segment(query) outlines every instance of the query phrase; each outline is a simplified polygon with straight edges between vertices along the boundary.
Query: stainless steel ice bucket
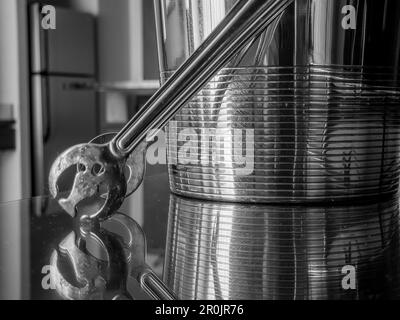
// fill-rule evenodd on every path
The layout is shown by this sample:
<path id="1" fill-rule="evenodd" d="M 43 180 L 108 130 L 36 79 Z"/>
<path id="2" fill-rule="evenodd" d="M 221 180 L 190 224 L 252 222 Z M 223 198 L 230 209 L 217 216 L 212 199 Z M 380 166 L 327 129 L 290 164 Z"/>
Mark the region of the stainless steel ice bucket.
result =
<path id="1" fill-rule="evenodd" d="M 258 38 L 254 40 L 229 63 L 171 122 L 167 130 L 168 164 L 171 190 L 176 194 L 205 199 L 242 202 L 303 202 L 344 200 L 395 193 L 399 180 L 400 109 L 399 63 L 400 51 L 400 3 L 396 0 L 379 1 L 373 0 L 297 0 Z M 233 5 L 235 0 L 156 0 L 157 25 L 161 78 L 163 82 L 187 59 L 217 25 Z"/>
<path id="2" fill-rule="evenodd" d="M 390 199 L 377 203 L 362 203 L 340 206 L 243 204 L 196 200 L 172 195 L 170 202 L 167 243 L 164 271 L 164 280 L 181 299 L 324 299 L 358 299 L 399 298 L 400 281 L 399 276 L 399 210 L 398 199 Z M 356 290 L 347 290 L 343 286 L 343 279 L 352 266 L 355 270 Z"/>

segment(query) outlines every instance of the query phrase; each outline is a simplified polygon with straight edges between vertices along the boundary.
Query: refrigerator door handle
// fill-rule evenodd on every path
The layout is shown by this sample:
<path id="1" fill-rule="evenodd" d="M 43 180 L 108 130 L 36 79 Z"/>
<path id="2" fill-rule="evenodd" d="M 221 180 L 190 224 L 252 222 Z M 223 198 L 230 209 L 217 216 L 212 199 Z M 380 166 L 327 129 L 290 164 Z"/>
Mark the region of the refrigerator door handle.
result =
<path id="1" fill-rule="evenodd" d="M 34 96 L 33 105 L 33 111 L 35 134 L 39 136 L 36 137 L 43 142 L 47 142 L 49 138 L 51 133 L 50 122 L 51 112 L 49 103 L 48 98 L 48 83 L 47 79 L 36 74 L 32 79 L 33 83 L 33 98 Z"/>
<path id="2" fill-rule="evenodd" d="M 68 82 L 63 84 L 63 90 L 71 90 L 76 91 L 81 90 L 88 91 L 94 90 L 96 89 L 94 85 L 87 82 Z"/>
<path id="3" fill-rule="evenodd" d="M 49 117 L 48 112 L 47 100 L 46 98 L 47 92 L 45 79 L 38 75 L 34 75 L 32 78 L 32 115 L 33 137 L 34 135 L 32 152 L 34 157 L 33 166 L 34 183 L 33 188 L 35 197 L 36 196 L 40 195 L 45 186 L 44 181 L 44 141 L 50 134 L 48 126 Z"/>
<path id="4" fill-rule="evenodd" d="M 43 92 L 47 93 L 42 101 L 44 111 L 42 115 L 43 117 L 43 143 L 47 143 L 49 139 L 51 134 L 51 120 L 50 122 L 51 115 L 51 111 L 49 99 L 48 92 L 49 85 L 47 79 L 43 79 L 42 88 L 42 92 Z"/>

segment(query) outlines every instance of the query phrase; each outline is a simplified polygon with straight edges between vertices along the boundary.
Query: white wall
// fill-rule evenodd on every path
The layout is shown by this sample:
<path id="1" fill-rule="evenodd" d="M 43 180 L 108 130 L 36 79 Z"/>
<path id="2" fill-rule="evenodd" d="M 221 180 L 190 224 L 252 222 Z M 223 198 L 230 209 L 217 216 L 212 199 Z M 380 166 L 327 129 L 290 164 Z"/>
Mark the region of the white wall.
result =
<path id="1" fill-rule="evenodd" d="M 0 103 L 13 104 L 16 121 L 16 151 L 0 151 L 0 202 L 9 201 L 29 197 L 30 193 L 30 161 L 29 138 L 28 86 L 26 21 L 25 0 L 0 0 Z M 27 214 L 29 209 L 29 203 L 15 203 L 0 206 L 0 259 L 1 263 L 0 274 L 0 299 L 15 299 L 26 298 L 29 291 L 29 245 L 28 241 L 29 233 L 29 221 L 21 213 Z"/>
<path id="2" fill-rule="evenodd" d="M 115 1 L 103 0 L 99 0 L 98 26 L 99 70 L 100 81 L 104 83 L 121 82 L 136 83 L 143 80 L 143 53 L 141 49 L 143 41 L 142 4 L 142 0 L 121 0 Z"/>
<path id="3" fill-rule="evenodd" d="M 0 0 L 0 103 L 10 104 L 14 104 L 14 114 L 17 120 L 16 127 L 16 150 L 10 151 L 0 151 L 0 202 L 9 201 L 29 197 L 30 193 L 30 161 L 29 136 L 28 89 L 27 60 L 25 24 L 26 22 L 22 15 L 19 20 L 17 16 L 21 13 L 18 8 L 22 8 L 25 0 Z"/>
<path id="4" fill-rule="evenodd" d="M 72 8 L 78 11 L 88 13 L 93 15 L 97 15 L 99 10 L 99 5 L 98 0 L 70 0 Z M 137 0 L 133 0 L 135 1 Z"/>

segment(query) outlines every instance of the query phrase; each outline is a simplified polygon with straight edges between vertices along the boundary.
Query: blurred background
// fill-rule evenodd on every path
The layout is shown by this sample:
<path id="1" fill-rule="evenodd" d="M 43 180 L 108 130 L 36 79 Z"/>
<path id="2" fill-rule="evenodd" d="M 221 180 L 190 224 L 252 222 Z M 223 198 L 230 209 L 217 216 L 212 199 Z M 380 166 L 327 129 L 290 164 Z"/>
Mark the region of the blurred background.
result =
<path id="1" fill-rule="evenodd" d="M 118 131 L 159 87 L 159 77 L 153 1 L 137 0 L 49 0 L 43 1 L 21 0 L 0 0 L 0 204 L 49 194 L 47 179 L 50 166 L 57 155 L 70 146 L 79 143 L 88 142 L 99 134 Z M 167 215 L 157 208 L 168 208 L 169 198 L 168 180 L 165 165 L 154 161 L 158 149 L 153 148 L 153 160 L 147 163 L 147 176 L 154 178 L 147 179 L 140 189 L 125 202 L 121 211 L 135 218 L 152 238 L 151 246 L 155 250 L 164 246 L 165 230 Z M 29 240 L 29 232 L 20 228 L 27 225 L 18 220 L 27 209 L 14 205 L 6 207 L 9 212 L 0 219 L 0 224 L 8 226 L 1 238 L 12 240 L 17 248 L 19 242 L 31 243 L 31 254 L 35 252 L 35 241 Z M 46 29 L 41 25 L 47 11 L 42 11 L 47 4 L 56 8 L 56 29 Z M 15 252 L 13 257 L 8 256 L 3 259 L 11 269 L 21 263 L 20 258 L 29 253 Z M 0 281 L 3 285 L 8 281 L 9 273 L 4 269 Z M 143 214 L 145 210 L 155 214 L 146 216 L 146 222 Z M 154 200 L 145 202 L 145 195 Z M 162 147 L 165 142 L 160 140 L 157 144 Z M 27 234 L 27 239 L 21 239 L 21 234 Z M 37 250 L 42 245 L 38 241 Z"/>
<path id="2" fill-rule="evenodd" d="M 70 146 L 89 141 L 99 134 L 118 131 L 159 87 L 159 77 L 153 1 L 129 0 L 108 1 L 104 0 L 50 0 L 42 1 L 20 0 L 5 0 L 0 3 L 0 114 L 1 127 L 0 166 L 0 203 L 49 194 L 47 180 L 49 169 L 57 155 Z M 147 176 L 162 174 L 155 185 L 143 187 L 152 189 L 152 199 L 155 192 L 165 193 L 166 206 L 168 189 L 165 164 L 152 160 L 149 164 Z M 144 191 L 142 187 L 125 205 L 125 211 L 133 212 L 138 221 L 142 221 Z M 54 6 L 56 10 L 56 29 L 47 29 L 42 26 L 42 20 L 47 16 L 46 5 Z M 164 146 L 164 141 L 158 143 Z"/>

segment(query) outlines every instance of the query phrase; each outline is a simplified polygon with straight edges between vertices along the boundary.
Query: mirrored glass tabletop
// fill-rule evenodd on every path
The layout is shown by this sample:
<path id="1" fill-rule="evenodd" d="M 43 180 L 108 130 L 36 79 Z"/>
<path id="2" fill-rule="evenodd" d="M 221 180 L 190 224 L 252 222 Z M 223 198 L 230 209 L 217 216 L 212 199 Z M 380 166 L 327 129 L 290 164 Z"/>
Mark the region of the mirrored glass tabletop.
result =
<path id="1" fill-rule="evenodd" d="M 372 199 L 337 205 L 294 206 L 223 203 L 184 198 L 166 192 L 164 187 L 168 180 L 166 173 L 147 176 L 143 186 L 153 185 L 151 193 L 140 190 L 119 211 L 105 221 L 84 227 L 61 209 L 57 202 L 48 197 L 42 197 L 0 204 L 0 299 L 150 299 L 132 275 L 132 267 L 136 260 L 133 240 L 132 220 L 143 227 L 147 242 L 146 262 L 179 299 L 395 299 L 400 297 L 399 234 L 399 198 Z"/>

